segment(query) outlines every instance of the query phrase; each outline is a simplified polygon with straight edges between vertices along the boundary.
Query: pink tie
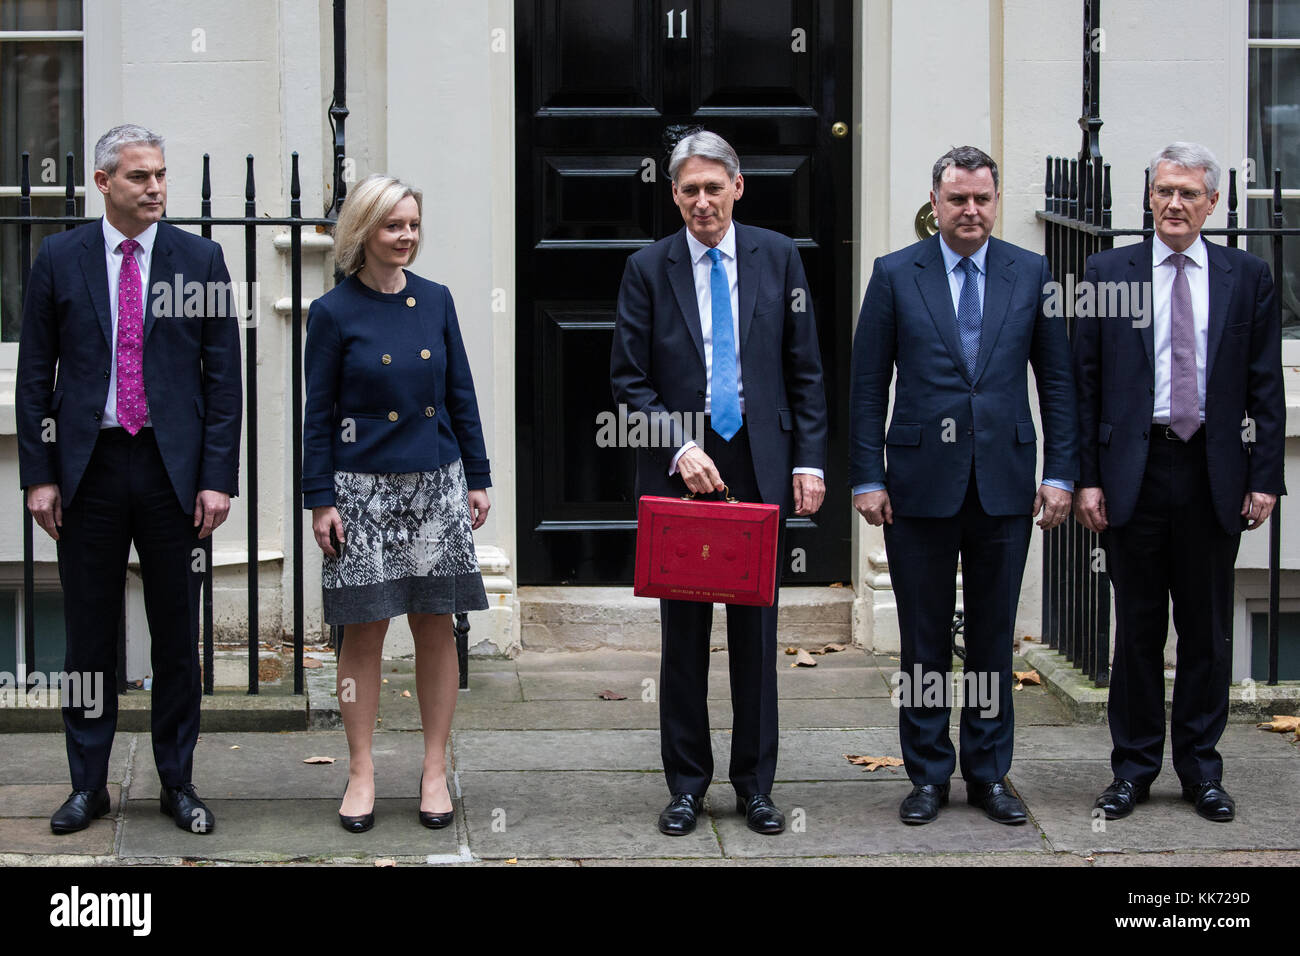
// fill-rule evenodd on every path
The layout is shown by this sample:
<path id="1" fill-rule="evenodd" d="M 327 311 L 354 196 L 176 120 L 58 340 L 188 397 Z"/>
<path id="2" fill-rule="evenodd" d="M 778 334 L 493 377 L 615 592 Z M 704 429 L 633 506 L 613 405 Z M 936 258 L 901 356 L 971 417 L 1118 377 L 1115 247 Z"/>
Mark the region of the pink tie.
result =
<path id="1" fill-rule="evenodd" d="M 134 435 L 144 426 L 148 411 L 144 389 L 142 371 L 143 311 L 142 283 L 138 264 L 133 254 L 140 243 L 126 238 L 119 246 L 124 256 L 119 278 L 118 301 L 118 327 L 116 357 L 116 415 L 118 422 L 129 434 Z"/>

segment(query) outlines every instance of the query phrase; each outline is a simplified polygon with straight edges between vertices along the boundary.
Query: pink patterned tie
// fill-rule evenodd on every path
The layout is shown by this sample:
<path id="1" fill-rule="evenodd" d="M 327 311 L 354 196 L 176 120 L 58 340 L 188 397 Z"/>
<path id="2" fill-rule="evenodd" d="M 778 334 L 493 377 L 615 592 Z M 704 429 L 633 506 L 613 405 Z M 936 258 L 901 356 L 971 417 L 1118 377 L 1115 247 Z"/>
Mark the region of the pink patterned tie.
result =
<path id="1" fill-rule="evenodd" d="M 147 407 L 142 374 L 143 302 L 141 275 L 133 252 L 140 246 L 135 240 L 125 239 L 119 246 L 124 256 L 119 278 L 118 301 L 118 327 L 116 357 L 116 415 L 119 423 L 130 435 L 136 435 L 146 422 Z"/>
<path id="2" fill-rule="evenodd" d="M 1196 352 L 1195 325 L 1189 281 L 1185 271 L 1189 256 L 1174 252 L 1165 261 L 1173 263 L 1176 269 L 1171 298 L 1171 368 L 1170 425 L 1175 434 L 1184 442 L 1188 442 L 1200 427 L 1200 412 Z"/>

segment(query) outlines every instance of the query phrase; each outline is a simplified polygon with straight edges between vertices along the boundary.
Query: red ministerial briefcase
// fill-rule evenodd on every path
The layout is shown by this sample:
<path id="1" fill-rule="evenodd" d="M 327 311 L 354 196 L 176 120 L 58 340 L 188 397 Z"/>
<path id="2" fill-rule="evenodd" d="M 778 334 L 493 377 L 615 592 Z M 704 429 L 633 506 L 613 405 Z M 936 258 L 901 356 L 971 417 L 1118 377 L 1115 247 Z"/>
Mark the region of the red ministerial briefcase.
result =
<path id="1" fill-rule="evenodd" d="M 780 508 L 776 505 L 728 501 L 703 501 L 680 498 L 644 496 L 639 500 L 634 594 L 640 596 L 712 603 L 771 606 L 774 600 Z"/>

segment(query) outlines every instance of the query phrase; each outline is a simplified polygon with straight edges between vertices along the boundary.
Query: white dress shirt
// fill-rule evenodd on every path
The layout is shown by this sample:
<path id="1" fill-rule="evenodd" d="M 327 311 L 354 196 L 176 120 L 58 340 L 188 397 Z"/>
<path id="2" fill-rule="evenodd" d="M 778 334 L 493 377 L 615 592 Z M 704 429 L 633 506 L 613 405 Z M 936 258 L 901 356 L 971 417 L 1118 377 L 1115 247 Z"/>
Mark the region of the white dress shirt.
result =
<path id="1" fill-rule="evenodd" d="M 1172 346 L 1171 341 L 1171 312 L 1173 283 L 1176 275 L 1174 263 L 1165 261 L 1174 253 L 1156 234 L 1153 238 L 1152 267 L 1152 318 L 1154 377 L 1154 398 L 1153 421 L 1162 424 L 1170 424 Z M 1194 324 L 1199 420 L 1204 422 L 1209 304 L 1208 252 L 1203 238 L 1198 236 L 1184 252 L 1188 259 L 1183 269 L 1189 285 Z"/>
<path id="2" fill-rule="evenodd" d="M 698 240 L 688 229 L 686 235 L 691 262 L 701 326 L 706 369 L 705 414 L 711 416 L 713 351 L 712 308 L 712 260 L 708 255 L 709 247 Z M 734 221 L 716 247 L 721 254 L 720 263 L 726 274 L 730 296 L 733 337 L 736 349 L 735 361 L 740 411 L 744 416 L 745 406 L 743 379 L 741 372 L 738 284 Z M 674 455 L 669 468 L 669 475 L 676 474 L 678 460 L 685 451 L 698 445 L 695 441 L 687 441 Z M 791 474 L 811 474 L 820 478 L 825 476 L 821 469 L 796 466 Z"/>
<path id="3" fill-rule="evenodd" d="M 116 414 L 117 370 L 116 352 L 118 337 L 118 296 L 123 254 L 119 246 L 127 237 L 110 224 L 106 216 L 102 220 L 105 248 L 111 321 L 111 332 L 108 394 L 101 422 L 101 429 L 120 426 Z M 142 296 L 147 309 L 148 303 L 149 276 L 152 250 L 157 234 L 157 223 L 153 223 L 145 230 L 134 238 L 139 245 L 133 253 L 140 271 Z M 145 426 L 152 426 L 151 416 L 147 414 Z"/>

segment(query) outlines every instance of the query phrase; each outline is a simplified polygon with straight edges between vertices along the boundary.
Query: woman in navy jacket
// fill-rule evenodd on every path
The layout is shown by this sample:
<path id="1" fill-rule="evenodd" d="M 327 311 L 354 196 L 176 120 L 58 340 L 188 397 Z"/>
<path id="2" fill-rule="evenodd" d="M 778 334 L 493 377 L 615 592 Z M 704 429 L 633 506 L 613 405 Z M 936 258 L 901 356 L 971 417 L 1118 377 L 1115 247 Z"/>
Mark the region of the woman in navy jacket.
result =
<path id="1" fill-rule="evenodd" d="M 347 278 L 310 306 L 304 358 L 306 381 L 302 488 L 304 507 L 311 508 L 314 535 L 323 552 L 322 580 L 325 621 L 345 627 L 338 658 L 338 696 L 349 747 L 349 783 L 339 813 L 342 828 L 359 833 L 372 827 L 374 798 L 372 735 L 378 708 L 382 644 L 391 617 L 405 612 L 415 641 L 417 686 L 425 743 L 419 818 L 424 825 L 437 829 L 452 823 L 454 810 L 447 786 L 445 754 L 458 688 L 458 666 L 451 615 L 488 607 L 471 535 L 487 519 L 490 474 L 471 374 L 449 290 L 404 269 L 418 251 L 422 193 L 390 177 L 372 175 L 360 183 L 343 204 L 335 235 L 337 264 Z"/>

